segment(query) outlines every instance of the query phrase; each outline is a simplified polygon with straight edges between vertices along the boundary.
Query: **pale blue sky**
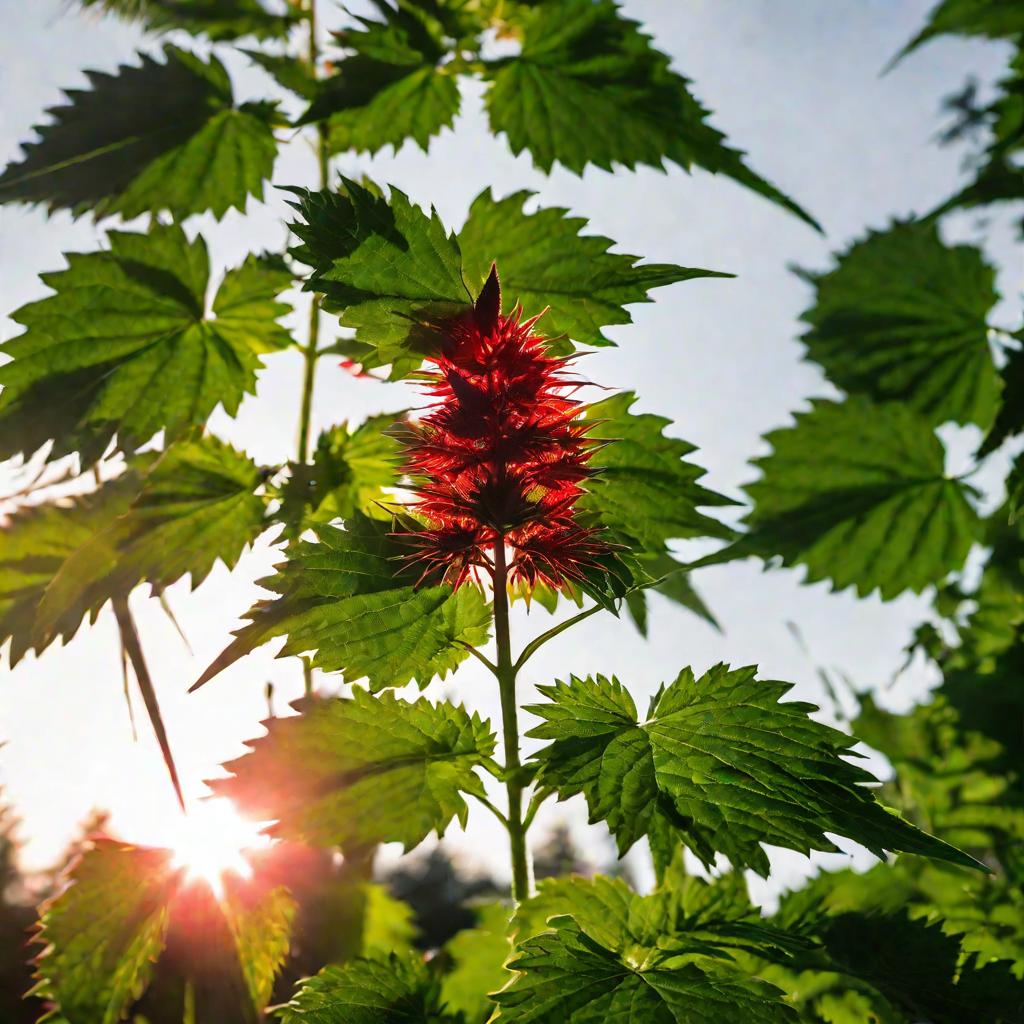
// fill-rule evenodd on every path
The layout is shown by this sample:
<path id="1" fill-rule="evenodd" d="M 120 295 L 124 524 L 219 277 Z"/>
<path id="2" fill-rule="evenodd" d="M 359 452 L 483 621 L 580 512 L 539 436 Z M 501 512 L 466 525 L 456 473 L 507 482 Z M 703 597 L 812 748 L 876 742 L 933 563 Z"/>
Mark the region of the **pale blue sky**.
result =
<path id="1" fill-rule="evenodd" d="M 338 168 L 395 184 L 457 226 L 476 192 L 489 185 L 499 194 L 531 187 L 545 205 L 566 205 L 628 251 L 653 260 L 732 271 L 736 281 L 696 281 L 661 290 L 654 305 L 633 307 L 634 325 L 608 331 L 622 346 L 588 358 L 587 375 L 604 385 L 639 391 L 642 409 L 673 417 L 677 434 L 698 445 L 710 485 L 733 495 L 753 475 L 747 462 L 765 449 L 759 439 L 811 396 L 830 393 L 817 368 L 801 362 L 797 319 L 809 292 L 786 265 L 823 266 L 828 253 L 868 227 L 932 206 L 958 185 L 960 153 L 934 146 L 939 101 L 972 73 L 987 82 L 1001 71 L 1005 50 L 995 45 L 941 39 L 882 78 L 880 69 L 923 20 L 929 0 L 626 0 L 625 10 L 645 23 L 735 144 L 749 153 L 752 165 L 814 213 L 828 230 L 824 240 L 794 218 L 723 178 L 679 171 L 544 176 L 487 133 L 477 85 L 468 85 L 457 126 L 435 141 L 429 156 L 411 147 L 375 160 L 341 157 Z M 800 571 L 765 573 L 753 562 L 702 571 L 695 581 L 724 626 L 723 634 L 656 597 L 648 643 L 627 622 L 599 616 L 544 650 L 531 664 L 521 697 L 530 698 L 530 684 L 594 670 L 617 673 L 640 701 L 687 663 L 700 670 L 717 661 L 760 664 L 763 676 L 793 680 L 799 697 L 821 701 L 820 683 L 785 624 L 796 621 L 820 663 L 845 668 L 862 687 L 887 684 L 926 602 L 910 597 L 888 604 L 799 585 Z M 176 818 L 173 798 L 147 725 L 133 744 L 123 699 L 113 618 L 107 613 L 69 645 L 0 672 L 0 780 L 23 821 L 27 863 L 48 863 L 92 806 L 110 807 L 125 839 L 159 843 Z M 277 685 L 280 707 L 301 689 L 297 664 L 272 660 L 273 645 L 240 662 L 196 696 L 186 696 L 187 686 L 223 645 L 276 554 L 263 544 L 230 576 L 221 568 L 193 595 L 180 583 L 169 594 L 196 652 L 191 657 L 154 603 L 139 595 L 133 601 L 185 785 L 191 794 L 260 727 L 267 679 Z M 82 66 L 111 69 L 145 42 L 133 28 L 72 13 L 64 0 L 2 1 L 0 157 L 9 159 L 61 87 L 80 85 Z M 43 293 L 36 274 L 61 267 L 61 251 L 89 250 L 103 237 L 90 221 L 0 207 L 0 310 L 6 312 Z M 300 378 L 298 357 L 276 356 L 235 424 L 216 416 L 215 429 L 268 463 L 287 459 L 294 448 Z M 327 360 L 321 365 L 314 412 L 317 426 L 409 404 L 404 388 L 353 380 Z M 269 204 L 201 227 L 221 265 L 238 262 L 249 248 L 281 247 L 281 200 L 271 195 Z M 498 709 L 492 683 L 470 662 L 454 681 L 433 686 L 490 715 Z M 459 845 L 505 872 L 505 854 L 485 812 L 477 811 Z M 1003 294 L 1019 294 L 1022 269 L 1009 228 L 1000 222 L 989 250 L 1001 262 Z M 315 167 L 309 150 L 299 141 L 280 158 L 274 178 L 278 184 L 310 184 Z M 913 669 L 885 699 L 903 704 L 927 688 L 927 673 Z M 257 96 L 270 88 L 261 74 L 232 59 L 239 93 Z M 539 823 L 567 815 L 597 845 L 601 834 L 585 830 L 585 808 L 551 805 Z M 780 880 L 793 881 L 807 869 L 803 858 L 779 854 Z M 546 627 L 543 612 L 513 622 L 519 640 Z M 979 233 L 973 217 L 949 225 L 951 237 L 972 238 Z M 961 459 L 970 437 L 948 435 Z M 1004 302 L 1003 320 L 1014 325 L 1014 305 Z M 5 320 L 0 336 L 17 331 Z"/>

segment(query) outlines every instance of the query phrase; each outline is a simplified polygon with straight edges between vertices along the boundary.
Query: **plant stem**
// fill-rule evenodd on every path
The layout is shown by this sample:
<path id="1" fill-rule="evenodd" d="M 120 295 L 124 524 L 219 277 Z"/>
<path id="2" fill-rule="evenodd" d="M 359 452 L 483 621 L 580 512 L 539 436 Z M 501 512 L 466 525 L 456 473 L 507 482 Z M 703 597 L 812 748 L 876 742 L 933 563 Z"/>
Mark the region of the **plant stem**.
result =
<path id="1" fill-rule="evenodd" d="M 304 368 L 297 452 L 297 461 L 302 464 L 308 463 L 311 453 L 311 416 L 318 354 L 321 300 L 319 294 L 314 293 L 311 298 L 307 341 L 303 348 Z M 318 76 L 318 59 L 319 55 L 316 0 L 308 0 L 307 8 L 308 38 L 307 60 L 314 78 Z M 329 156 L 326 137 L 322 123 L 317 128 L 317 154 L 320 188 L 327 188 L 329 173 Z M 307 698 L 313 694 L 313 668 L 309 658 L 303 658 L 304 693 Z"/>
<path id="2" fill-rule="evenodd" d="M 311 299 L 307 344 L 303 347 L 304 359 L 304 373 L 298 444 L 298 461 L 306 463 L 310 455 L 310 433 L 312 405 L 318 350 L 321 298 L 315 292 Z M 318 76 L 318 61 L 319 55 L 316 0 L 308 0 L 307 12 L 308 37 L 307 60 L 314 78 Z M 326 136 L 323 125 L 319 124 L 317 128 L 317 143 L 316 147 L 320 189 L 327 189 L 329 174 L 329 156 Z"/>
<path id="3" fill-rule="evenodd" d="M 185 982 L 183 1013 L 183 1024 L 196 1024 L 195 991 L 193 983 L 190 980 Z"/>
<path id="4" fill-rule="evenodd" d="M 512 661 L 507 590 L 508 577 L 503 537 L 499 537 L 494 548 L 493 598 L 495 633 L 497 648 L 497 669 L 502 715 L 506 784 L 508 799 L 507 828 L 509 835 L 512 866 L 512 896 L 517 903 L 530 896 L 530 869 L 522 804 L 523 791 L 520 756 L 516 688 L 516 669 Z"/>

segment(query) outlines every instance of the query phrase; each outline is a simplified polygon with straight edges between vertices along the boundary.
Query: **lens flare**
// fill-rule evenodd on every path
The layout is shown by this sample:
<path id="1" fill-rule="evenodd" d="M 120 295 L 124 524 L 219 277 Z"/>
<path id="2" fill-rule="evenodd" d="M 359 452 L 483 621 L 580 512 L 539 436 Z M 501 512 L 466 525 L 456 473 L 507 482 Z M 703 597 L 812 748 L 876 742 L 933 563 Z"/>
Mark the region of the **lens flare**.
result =
<path id="1" fill-rule="evenodd" d="M 250 878 L 252 874 L 251 864 L 244 854 L 264 848 L 269 844 L 269 838 L 260 833 L 258 825 L 242 817 L 231 802 L 225 799 L 214 799 L 196 804 L 180 821 L 169 841 L 175 867 L 183 869 L 189 878 L 206 882 L 218 897 L 223 894 L 223 879 L 226 874 L 234 874 L 244 879 Z"/>

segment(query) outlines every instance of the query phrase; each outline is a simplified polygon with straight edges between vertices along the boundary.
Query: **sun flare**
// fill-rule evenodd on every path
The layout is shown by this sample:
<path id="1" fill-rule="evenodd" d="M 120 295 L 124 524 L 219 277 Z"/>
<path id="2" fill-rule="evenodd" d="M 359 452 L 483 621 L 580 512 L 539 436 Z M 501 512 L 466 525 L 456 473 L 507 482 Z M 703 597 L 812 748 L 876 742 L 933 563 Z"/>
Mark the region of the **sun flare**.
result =
<path id="1" fill-rule="evenodd" d="M 261 834 L 259 825 L 242 817 L 229 800 L 215 799 L 194 804 L 188 814 L 182 817 L 169 843 L 173 856 L 173 865 L 183 869 L 188 877 L 206 882 L 219 897 L 223 891 L 223 879 L 226 874 L 234 874 L 244 878 L 251 877 L 252 867 L 244 854 L 266 847 L 269 838 Z"/>

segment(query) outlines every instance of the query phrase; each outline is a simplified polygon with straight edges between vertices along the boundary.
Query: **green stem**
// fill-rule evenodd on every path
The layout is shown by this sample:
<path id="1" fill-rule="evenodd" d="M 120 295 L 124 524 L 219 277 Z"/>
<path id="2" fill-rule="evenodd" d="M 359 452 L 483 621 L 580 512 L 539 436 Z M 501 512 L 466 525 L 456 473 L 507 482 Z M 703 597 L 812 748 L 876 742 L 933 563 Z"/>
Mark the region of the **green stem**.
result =
<path id="1" fill-rule="evenodd" d="M 526 827 L 523 816 L 523 788 L 519 745 L 518 712 L 516 694 L 516 668 L 512 661 L 509 625 L 509 612 L 507 591 L 508 577 L 503 537 L 499 537 L 494 546 L 493 601 L 497 660 L 496 664 L 501 703 L 508 810 L 506 824 L 509 835 L 512 866 L 512 896 L 517 903 L 530 896 L 530 868 L 526 840 Z"/>
<path id="2" fill-rule="evenodd" d="M 303 463 L 309 461 L 310 453 L 312 404 L 318 355 L 321 297 L 315 292 L 311 299 L 307 344 L 303 347 L 304 361 L 304 372 L 298 443 L 298 460 Z M 314 78 L 318 76 L 318 62 L 319 54 L 316 0 L 309 0 L 306 9 L 308 29 L 307 60 Z M 317 142 L 316 147 L 320 189 L 328 188 L 329 170 L 329 154 L 326 135 L 323 125 L 319 124 L 317 128 Z"/>
<path id="3" fill-rule="evenodd" d="M 183 1024 L 196 1024 L 195 989 L 193 984 L 190 980 L 185 983 L 184 995 L 183 1018 Z"/>

